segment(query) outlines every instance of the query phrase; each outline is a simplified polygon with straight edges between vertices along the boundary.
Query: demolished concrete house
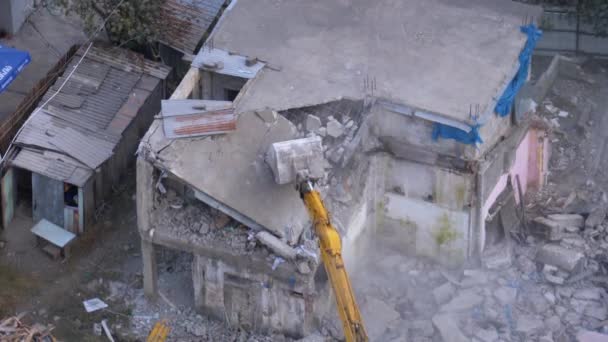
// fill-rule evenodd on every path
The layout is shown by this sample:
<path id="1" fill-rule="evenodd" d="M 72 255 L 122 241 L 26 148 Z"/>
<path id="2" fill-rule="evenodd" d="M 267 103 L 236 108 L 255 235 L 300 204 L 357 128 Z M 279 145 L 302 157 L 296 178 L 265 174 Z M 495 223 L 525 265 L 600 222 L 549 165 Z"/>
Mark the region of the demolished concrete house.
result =
<path id="1" fill-rule="evenodd" d="M 134 163 L 134 155 L 140 139 L 146 131 L 160 107 L 160 101 L 165 92 L 165 79 L 170 72 L 169 68 L 161 64 L 145 60 L 142 56 L 123 49 L 93 45 L 88 51 L 84 48 L 78 51 L 67 67 L 64 73 L 41 99 L 43 107 L 35 111 L 20 130 L 7 154 L 7 168 L 2 180 L 2 212 L 4 225 L 8 224 L 13 217 L 17 198 L 31 202 L 33 222 L 45 219 L 75 234 L 81 234 L 94 222 L 96 210 L 100 208 L 109 194 L 117 186 L 128 165 Z M 80 61 L 86 50 L 86 56 Z"/>
<path id="2" fill-rule="evenodd" d="M 517 176 L 521 190 L 542 185 L 548 154 L 548 143 L 542 130 L 534 128 L 521 116 L 512 119 L 509 98 L 526 78 L 530 53 L 538 34 L 533 25 L 528 25 L 528 36 L 520 29 L 526 18 L 539 17 L 539 8 L 501 0 L 458 2 L 432 1 L 368 2 L 327 1 L 313 6 L 302 1 L 239 1 L 227 9 L 186 75 L 140 144 L 137 172 L 138 225 L 142 240 L 145 292 L 156 296 L 155 245 L 193 253 L 193 282 L 195 307 L 239 326 L 264 331 L 276 330 L 296 336 L 306 334 L 331 302 L 326 299 L 328 284 L 316 254 L 307 213 L 292 184 L 277 186 L 264 155 L 271 143 L 312 135 L 322 136 L 327 165 L 322 191 L 334 223 L 342 233 L 346 265 L 356 265 L 356 240 L 363 233 L 391 233 L 391 241 L 406 250 L 452 264 L 479 257 L 486 246 L 486 220 L 511 179 Z M 505 108 L 500 116 L 494 112 L 498 103 Z"/>

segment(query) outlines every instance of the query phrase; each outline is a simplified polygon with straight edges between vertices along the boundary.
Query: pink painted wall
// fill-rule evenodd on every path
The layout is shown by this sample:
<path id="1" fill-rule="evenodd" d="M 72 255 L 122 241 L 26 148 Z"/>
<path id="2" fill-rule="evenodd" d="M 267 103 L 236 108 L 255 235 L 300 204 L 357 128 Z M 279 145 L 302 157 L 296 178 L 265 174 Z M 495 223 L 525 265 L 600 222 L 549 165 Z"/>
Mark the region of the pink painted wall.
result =
<path id="1" fill-rule="evenodd" d="M 524 195 L 529 187 L 538 187 L 542 186 L 543 176 L 548 164 L 548 143 L 547 139 L 538 139 L 545 133 L 534 129 L 530 129 L 522 140 L 516 151 L 514 164 L 508 173 L 501 176 L 482 208 L 482 217 L 486 217 L 490 208 L 507 185 L 508 176 L 512 176 L 515 180 L 515 175 L 519 175 L 522 191 Z M 518 200 L 517 189 L 516 183 L 514 185 L 516 196 L 516 200 Z M 539 164 L 539 158 L 543 160 Z"/>

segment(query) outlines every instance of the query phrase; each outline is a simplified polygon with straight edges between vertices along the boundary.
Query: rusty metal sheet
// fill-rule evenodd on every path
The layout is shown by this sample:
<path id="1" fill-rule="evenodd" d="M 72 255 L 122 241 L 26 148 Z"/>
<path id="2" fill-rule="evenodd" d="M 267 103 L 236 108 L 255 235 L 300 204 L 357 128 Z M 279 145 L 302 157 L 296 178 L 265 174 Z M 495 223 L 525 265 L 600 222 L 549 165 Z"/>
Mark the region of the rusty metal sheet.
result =
<path id="1" fill-rule="evenodd" d="M 236 129 L 236 116 L 231 102 L 223 101 L 195 100 L 167 100 L 162 102 L 162 106 L 163 126 L 166 138 L 178 138 L 209 135 L 227 133 Z"/>

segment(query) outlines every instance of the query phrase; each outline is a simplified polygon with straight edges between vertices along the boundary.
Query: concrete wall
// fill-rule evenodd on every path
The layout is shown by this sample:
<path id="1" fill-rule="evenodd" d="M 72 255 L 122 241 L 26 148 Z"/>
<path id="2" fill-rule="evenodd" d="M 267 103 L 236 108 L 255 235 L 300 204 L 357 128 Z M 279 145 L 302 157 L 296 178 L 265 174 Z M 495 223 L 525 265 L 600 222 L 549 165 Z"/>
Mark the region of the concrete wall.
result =
<path id="1" fill-rule="evenodd" d="M 0 28 L 5 30 L 11 34 L 15 34 L 19 30 L 29 14 L 33 11 L 34 0 L 2 0 L 0 3 Z"/>
<path id="2" fill-rule="evenodd" d="M 314 321 L 315 302 L 321 304 L 328 299 L 321 300 L 316 294 L 313 281 L 306 283 L 300 283 L 295 280 L 291 283 L 281 281 L 269 274 L 262 273 L 231 263 L 229 259 L 218 260 L 196 254 L 193 263 L 193 280 L 196 308 L 205 313 L 210 314 L 221 320 L 227 320 L 228 324 L 245 328 L 250 331 L 265 332 L 280 331 L 285 334 L 295 337 L 301 337 L 311 333 Z"/>

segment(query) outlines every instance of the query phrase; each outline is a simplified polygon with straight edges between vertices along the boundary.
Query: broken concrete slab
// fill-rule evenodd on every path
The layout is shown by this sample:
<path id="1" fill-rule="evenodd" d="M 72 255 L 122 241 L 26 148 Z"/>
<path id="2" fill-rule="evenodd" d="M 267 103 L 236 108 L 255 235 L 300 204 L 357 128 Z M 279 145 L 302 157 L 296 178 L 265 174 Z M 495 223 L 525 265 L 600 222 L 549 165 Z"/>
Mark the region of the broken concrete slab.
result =
<path id="1" fill-rule="evenodd" d="M 496 330 L 492 328 L 493 329 L 481 329 L 477 331 L 474 333 L 475 337 L 481 341 L 486 342 L 495 342 L 498 338 L 498 334 Z"/>
<path id="2" fill-rule="evenodd" d="M 600 333 L 593 331 L 586 330 L 582 330 L 577 333 L 576 337 L 576 341 L 579 342 L 608 342 L 608 335 Z"/>
<path id="3" fill-rule="evenodd" d="M 605 206 L 601 206 L 593 209 L 585 221 L 585 228 L 589 229 L 594 228 L 602 223 L 603 221 L 606 217 L 607 212 L 607 208 Z"/>
<path id="4" fill-rule="evenodd" d="M 503 305 L 508 305 L 514 303 L 515 300 L 517 296 L 517 289 L 512 287 L 504 286 L 495 290 L 494 293 L 495 298 Z"/>
<path id="5" fill-rule="evenodd" d="M 558 267 L 566 271 L 575 273 L 581 270 L 585 263 L 585 259 L 583 253 L 570 249 L 568 249 L 556 244 L 546 244 L 540 248 L 536 255 L 536 261 L 546 264 Z"/>
<path id="6" fill-rule="evenodd" d="M 556 221 L 543 217 L 538 217 L 533 220 L 534 228 L 532 232 L 535 236 L 552 241 L 559 241 L 562 237 L 562 233 L 565 228 L 566 227 Z"/>
<path id="7" fill-rule="evenodd" d="M 461 291 L 459 294 L 446 304 L 441 307 L 440 312 L 453 312 L 464 311 L 469 310 L 483 302 L 484 298 L 472 291 Z"/>
<path id="8" fill-rule="evenodd" d="M 270 233 L 265 231 L 262 231 L 256 234 L 256 238 L 263 244 L 269 248 L 273 252 L 279 256 L 284 258 L 288 260 L 294 260 L 297 255 L 297 251 L 293 248 L 288 245 L 275 236 Z"/>
<path id="9" fill-rule="evenodd" d="M 269 110 L 265 110 L 257 111 L 256 113 L 264 122 L 268 123 L 272 123 L 276 122 L 278 115 L 277 111 L 267 109 Z"/>
<path id="10" fill-rule="evenodd" d="M 603 292 L 603 290 L 599 288 L 593 287 L 595 288 L 585 288 L 574 291 L 572 295 L 573 298 L 585 300 L 599 301 L 601 299 Z"/>
<path id="11" fill-rule="evenodd" d="M 495 247 L 486 249 L 483 254 L 482 259 L 482 263 L 485 268 L 493 270 L 504 269 L 510 267 L 512 263 L 512 249 L 509 243 L 505 243 Z"/>
<path id="12" fill-rule="evenodd" d="M 547 218 L 557 223 L 563 227 L 572 226 L 579 227 L 583 227 L 585 221 L 583 216 L 578 214 L 552 214 L 547 216 Z"/>
<path id="13" fill-rule="evenodd" d="M 451 315 L 447 314 L 439 314 L 432 317 L 432 322 L 439 332 L 444 342 L 467 342 L 471 340 L 463 334 L 458 325 L 457 319 Z"/>
<path id="14" fill-rule="evenodd" d="M 318 132 L 321 127 L 322 127 L 322 123 L 320 118 L 314 115 L 310 114 L 308 114 L 306 119 L 305 126 L 307 131 L 310 132 Z"/>
<path id="15" fill-rule="evenodd" d="M 275 182 L 281 185 L 295 183 L 298 173 L 313 179 L 321 179 L 324 175 L 324 167 L 322 140 L 317 136 L 278 142 L 270 144 L 265 160 L 271 168 L 274 175 Z"/>

